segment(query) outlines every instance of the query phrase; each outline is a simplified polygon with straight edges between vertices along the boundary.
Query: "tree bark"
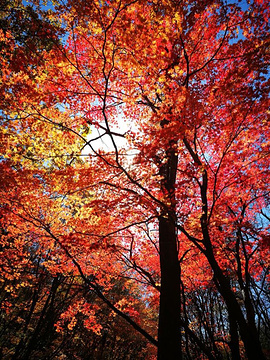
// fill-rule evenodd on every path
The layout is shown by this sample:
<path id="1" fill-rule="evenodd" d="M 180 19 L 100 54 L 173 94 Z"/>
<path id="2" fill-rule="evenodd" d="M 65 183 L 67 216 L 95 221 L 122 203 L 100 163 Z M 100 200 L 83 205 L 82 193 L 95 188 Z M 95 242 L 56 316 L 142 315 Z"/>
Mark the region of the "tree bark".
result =
<path id="1" fill-rule="evenodd" d="M 164 217 L 160 217 L 159 222 L 160 261 L 161 273 L 161 285 L 160 302 L 159 317 L 158 340 L 158 360 L 177 360 L 181 359 L 181 343 L 180 320 L 181 301 L 180 298 L 180 272 L 177 252 L 175 228 L 172 220 Z"/>
<path id="2" fill-rule="evenodd" d="M 178 159 L 172 143 L 166 155 L 166 162 L 160 167 L 160 173 L 163 178 L 161 186 L 162 191 L 167 201 L 167 208 L 162 210 L 161 216 L 159 218 L 159 244 L 160 258 L 161 278 L 160 301 L 159 317 L 158 340 L 158 360 L 178 360 L 182 359 L 181 342 L 181 337 L 180 314 L 181 310 L 180 275 L 180 266 L 178 258 L 178 245 L 176 225 L 175 198 L 175 187 L 177 163 Z"/>
<path id="3" fill-rule="evenodd" d="M 229 348 L 230 346 L 232 360 L 241 360 L 239 345 L 239 339 L 237 325 L 235 318 L 231 317 L 229 313 L 229 329 L 230 335 Z"/>

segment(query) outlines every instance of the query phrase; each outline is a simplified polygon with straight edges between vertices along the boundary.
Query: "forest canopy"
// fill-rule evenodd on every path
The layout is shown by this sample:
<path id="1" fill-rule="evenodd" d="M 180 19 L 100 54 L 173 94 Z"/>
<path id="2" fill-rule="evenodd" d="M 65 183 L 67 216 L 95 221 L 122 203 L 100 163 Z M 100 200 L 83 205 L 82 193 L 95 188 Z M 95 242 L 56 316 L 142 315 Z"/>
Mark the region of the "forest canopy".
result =
<path id="1" fill-rule="evenodd" d="M 49 2 L 38 0 L 4 0 L 0 7 L 0 172 L 1 176 L 0 195 L 0 358 L 16 360 L 46 359 L 132 359 L 185 360 L 202 359 L 262 360 L 270 357 L 270 325 L 269 142 L 269 8 L 266 1 L 230 2 L 215 0 L 186 1 L 174 0 L 56 0 Z"/>

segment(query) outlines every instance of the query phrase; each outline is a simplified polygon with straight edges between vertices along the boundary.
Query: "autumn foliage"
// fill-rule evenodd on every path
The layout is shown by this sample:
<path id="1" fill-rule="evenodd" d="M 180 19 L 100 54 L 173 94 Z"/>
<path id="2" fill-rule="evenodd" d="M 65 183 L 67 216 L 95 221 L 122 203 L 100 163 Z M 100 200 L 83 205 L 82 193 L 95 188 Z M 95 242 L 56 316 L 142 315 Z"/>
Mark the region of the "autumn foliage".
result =
<path id="1" fill-rule="evenodd" d="M 188 359 L 266 359 L 270 352 L 269 279 L 270 260 L 269 239 L 269 49 L 269 9 L 266 1 L 238 2 L 209 1 L 81 0 L 54 1 L 48 4 L 38 1 L 5 0 L 0 11 L 0 63 L 1 67 L 0 102 L 0 169 L 1 177 L 0 200 L 0 292 L 1 302 L 0 339 L 3 359 L 152 359 L 165 360 Z"/>

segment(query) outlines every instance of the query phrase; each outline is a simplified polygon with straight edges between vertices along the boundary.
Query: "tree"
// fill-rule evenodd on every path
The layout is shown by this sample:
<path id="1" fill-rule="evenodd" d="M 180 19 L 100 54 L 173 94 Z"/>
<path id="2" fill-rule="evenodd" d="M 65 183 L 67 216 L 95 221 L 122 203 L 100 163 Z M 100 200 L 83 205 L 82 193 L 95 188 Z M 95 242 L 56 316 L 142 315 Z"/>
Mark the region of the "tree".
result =
<path id="1" fill-rule="evenodd" d="M 231 359 L 241 359 L 241 343 L 247 359 L 265 359 L 260 340 L 258 309 L 255 299 L 260 280 L 269 281 L 268 214 L 269 197 L 268 182 L 269 128 L 267 124 L 269 84 L 267 65 L 269 58 L 269 11 L 265 3 L 258 1 L 240 5 L 218 1 L 187 2 L 139 1 L 70 1 L 57 3 L 46 10 L 38 4 L 38 17 L 32 16 L 32 24 L 40 23 L 45 14 L 48 29 L 55 28 L 62 37 L 52 36 L 52 30 L 38 33 L 38 47 L 31 50 L 41 61 L 34 64 L 28 58 L 20 63 L 15 54 L 26 50 L 25 44 L 16 38 L 17 28 L 10 25 L 1 35 L 5 50 L 1 60 L 5 68 L 3 73 L 2 130 L 7 140 L 2 165 L 17 183 L 2 195 L 5 213 L 12 219 L 7 231 L 29 234 L 37 241 L 47 270 L 56 273 L 77 275 L 104 302 L 158 348 L 158 359 L 179 359 L 199 354 L 210 359 L 222 358 L 221 342 Z M 139 325 L 134 303 L 147 301 L 155 310 L 160 292 L 158 342 L 151 326 L 149 330 L 141 315 Z M 204 312 L 208 305 L 193 298 L 202 288 L 212 292 L 209 302 L 222 303 L 219 312 L 223 323 L 214 327 L 215 314 L 210 318 Z M 113 301 L 113 279 L 123 277 L 129 278 L 125 285 L 127 307 Z M 110 151 L 101 150 L 96 144 L 97 139 L 108 139 Z M 201 326 L 191 328 L 195 308 Z M 147 295 L 138 294 L 138 283 Z M 124 134 L 121 128 L 125 120 L 128 128 Z"/>

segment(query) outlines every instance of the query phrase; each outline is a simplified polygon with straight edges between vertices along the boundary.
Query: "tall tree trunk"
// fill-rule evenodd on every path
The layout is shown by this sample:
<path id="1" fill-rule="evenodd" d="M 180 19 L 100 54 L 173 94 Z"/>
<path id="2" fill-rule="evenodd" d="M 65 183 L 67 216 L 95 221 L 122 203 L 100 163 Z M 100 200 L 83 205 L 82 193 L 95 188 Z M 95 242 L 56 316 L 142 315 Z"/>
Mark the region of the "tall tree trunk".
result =
<path id="1" fill-rule="evenodd" d="M 166 162 L 160 167 L 160 173 L 163 178 L 161 186 L 162 191 L 167 200 L 168 207 L 162 211 L 159 221 L 159 245 L 160 257 L 161 279 L 160 307 L 159 312 L 158 347 L 158 360 L 178 360 L 182 359 L 181 344 L 180 313 L 181 309 L 180 280 L 180 266 L 178 258 L 175 203 L 175 187 L 177 163 L 178 159 L 175 153 L 173 143 L 167 151 L 167 155 Z"/>
<path id="2" fill-rule="evenodd" d="M 214 276 L 217 287 L 227 306 L 229 317 L 234 318 L 238 324 L 239 330 L 245 349 L 248 360 L 265 360 L 265 357 L 263 353 L 257 332 L 256 326 L 251 326 L 245 319 L 244 315 L 232 289 L 229 281 L 220 267 L 215 257 L 210 237 L 208 226 L 208 203 L 207 199 L 208 181 L 207 169 L 204 169 L 202 175 L 202 180 L 200 187 L 202 204 L 201 227 L 205 249 L 204 253 L 214 273 Z M 202 164 L 197 154 L 192 149 L 186 138 L 184 142 L 195 163 L 201 166 Z"/>
<path id="3" fill-rule="evenodd" d="M 181 343 L 180 320 L 180 311 L 181 307 L 180 292 L 180 273 L 177 252 L 175 228 L 174 224 L 172 220 L 161 216 L 159 222 L 160 261 L 161 273 L 161 286 L 160 301 L 159 318 L 158 341 L 158 360 L 177 360 L 181 359 Z"/>

